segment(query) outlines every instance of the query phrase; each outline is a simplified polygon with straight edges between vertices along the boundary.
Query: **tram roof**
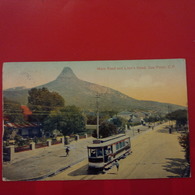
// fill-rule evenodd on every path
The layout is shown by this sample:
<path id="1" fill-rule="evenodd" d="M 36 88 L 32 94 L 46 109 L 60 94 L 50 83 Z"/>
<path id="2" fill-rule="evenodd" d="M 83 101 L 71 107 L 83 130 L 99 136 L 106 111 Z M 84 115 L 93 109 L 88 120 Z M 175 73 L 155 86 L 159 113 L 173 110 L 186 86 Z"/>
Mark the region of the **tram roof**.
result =
<path id="1" fill-rule="evenodd" d="M 105 139 L 107 138 L 101 139 L 100 140 L 100 141 L 105 140 L 103 141 L 105 142 L 95 143 L 94 143 L 90 145 L 88 145 L 88 147 L 93 148 L 98 147 L 102 147 L 110 145 L 114 143 L 118 142 L 127 138 L 129 138 L 131 137 L 124 134 L 119 135 L 121 136 L 114 136 L 116 137 L 113 136 L 109 138 Z M 108 140 L 108 141 L 104 141 L 106 140 Z"/>
<path id="2" fill-rule="evenodd" d="M 96 144 L 107 142 L 118 138 L 126 136 L 125 134 L 119 134 L 115 135 L 104 138 L 93 140 L 93 143 Z"/>

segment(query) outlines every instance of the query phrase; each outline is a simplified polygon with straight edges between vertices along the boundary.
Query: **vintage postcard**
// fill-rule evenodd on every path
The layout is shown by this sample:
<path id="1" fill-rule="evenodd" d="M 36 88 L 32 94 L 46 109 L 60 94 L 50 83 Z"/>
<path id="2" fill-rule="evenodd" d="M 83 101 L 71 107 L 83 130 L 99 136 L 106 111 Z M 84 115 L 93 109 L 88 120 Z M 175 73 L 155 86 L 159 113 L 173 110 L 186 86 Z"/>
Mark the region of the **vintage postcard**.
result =
<path id="1" fill-rule="evenodd" d="M 186 64 L 185 59 L 164 59 L 160 60 L 130 60 L 108 61 L 76 61 L 54 62 L 18 62 L 4 63 L 3 68 L 3 154 L 3 181 L 9 181 L 87 180 L 124 179 L 179 178 L 190 177 L 190 158 L 187 95 L 186 72 Z"/>

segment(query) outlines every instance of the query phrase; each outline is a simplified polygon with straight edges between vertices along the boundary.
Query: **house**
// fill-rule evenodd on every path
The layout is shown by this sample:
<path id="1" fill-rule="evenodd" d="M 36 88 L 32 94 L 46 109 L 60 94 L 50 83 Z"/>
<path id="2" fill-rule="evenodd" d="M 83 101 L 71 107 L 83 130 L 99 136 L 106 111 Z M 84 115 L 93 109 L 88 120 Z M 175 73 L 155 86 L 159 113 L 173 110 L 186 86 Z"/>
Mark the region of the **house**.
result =
<path id="1" fill-rule="evenodd" d="M 7 128 L 7 130 L 16 131 L 18 135 L 22 136 L 23 137 L 29 137 L 31 138 L 36 136 L 37 137 L 41 137 L 42 135 L 42 125 L 39 123 L 31 123 L 27 122 L 19 123 L 15 123 L 5 122 L 4 127 L 5 131 Z"/>
<path id="2" fill-rule="evenodd" d="M 137 111 L 133 112 L 125 111 L 123 111 L 117 114 L 118 117 L 121 117 L 127 120 L 132 123 L 138 123 L 145 124 L 145 123 L 144 119 L 150 115 L 150 113 Z"/>
<path id="3" fill-rule="evenodd" d="M 118 112 L 117 117 L 125 118 L 124 119 L 128 120 L 132 119 L 131 118 L 132 113 L 128 111 L 123 111 L 119 113 Z"/>

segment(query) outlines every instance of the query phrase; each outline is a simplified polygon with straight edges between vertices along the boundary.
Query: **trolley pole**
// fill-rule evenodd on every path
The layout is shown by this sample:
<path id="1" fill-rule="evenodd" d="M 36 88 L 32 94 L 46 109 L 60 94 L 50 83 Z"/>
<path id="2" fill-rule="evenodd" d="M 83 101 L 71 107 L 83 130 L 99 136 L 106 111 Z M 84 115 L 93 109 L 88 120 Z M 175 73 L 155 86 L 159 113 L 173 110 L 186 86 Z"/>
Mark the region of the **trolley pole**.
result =
<path id="1" fill-rule="evenodd" d="M 96 100 L 97 114 L 97 138 L 98 140 L 100 136 L 99 135 L 99 100 L 100 96 L 98 93 L 96 96 Z"/>

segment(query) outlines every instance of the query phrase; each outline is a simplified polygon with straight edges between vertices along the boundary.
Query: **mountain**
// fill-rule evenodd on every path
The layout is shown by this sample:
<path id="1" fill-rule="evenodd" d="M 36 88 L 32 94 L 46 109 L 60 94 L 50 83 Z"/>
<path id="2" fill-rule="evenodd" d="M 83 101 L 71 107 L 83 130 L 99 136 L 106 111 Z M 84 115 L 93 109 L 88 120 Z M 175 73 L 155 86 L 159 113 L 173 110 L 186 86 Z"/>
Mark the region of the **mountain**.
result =
<path id="1" fill-rule="evenodd" d="M 86 110 L 95 111 L 96 109 L 97 93 L 100 97 L 98 98 L 100 110 L 116 110 L 120 111 L 125 110 L 138 110 L 167 112 L 169 105 L 172 110 L 183 109 L 184 107 L 176 105 L 151 101 L 145 101 L 137 100 L 126 95 L 116 90 L 103 86 L 85 81 L 78 78 L 74 73 L 71 68 L 65 67 L 58 77 L 55 80 L 40 86 L 35 87 L 38 88 L 46 87 L 51 91 L 55 91 L 59 93 L 65 100 L 66 105 L 75 105 L 80 107 Z M 8 99 L 20 102 L 22 104 L 27 104 L 28 89 L 18 88 L 16 89 L 10 89 L 3 92 L 4 97 L 8 98 Z"/>
<path id="2" fill-rule="evenodd" d="M 14 90 L 15 91 L 19 90 L 23 90 L 27 88 L 23 86 L 18 86 L 20 87 L 10 88 L 9 88 L 4 91 L 13 91 Z"/>

